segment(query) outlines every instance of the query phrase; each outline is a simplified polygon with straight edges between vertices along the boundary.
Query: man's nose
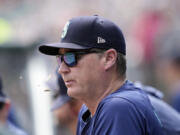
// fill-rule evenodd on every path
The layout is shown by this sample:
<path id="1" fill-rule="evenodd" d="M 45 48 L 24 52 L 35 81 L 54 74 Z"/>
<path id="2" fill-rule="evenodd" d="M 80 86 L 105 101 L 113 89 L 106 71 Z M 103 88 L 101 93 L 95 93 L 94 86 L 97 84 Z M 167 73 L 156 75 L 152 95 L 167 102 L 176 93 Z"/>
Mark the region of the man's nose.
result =
<path id="1" fill-rule="evenodd" d="M 70 69 L 64 62 L 64 60 L 59 66 L 58 72 L 61 74 L 67 73 L 71 70 Z"/>

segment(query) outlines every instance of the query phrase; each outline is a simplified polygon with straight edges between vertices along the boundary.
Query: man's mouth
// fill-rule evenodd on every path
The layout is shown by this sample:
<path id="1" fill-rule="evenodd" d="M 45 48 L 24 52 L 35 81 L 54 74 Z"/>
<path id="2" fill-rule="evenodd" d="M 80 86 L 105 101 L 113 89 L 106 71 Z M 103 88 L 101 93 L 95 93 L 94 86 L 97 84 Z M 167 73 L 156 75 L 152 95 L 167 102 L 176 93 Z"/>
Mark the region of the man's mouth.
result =
<path id="1" fill-rule="evenodd" d="M 67 87 L 71 87 L 73 85 L 74 81 L 75 80 L 67 80 L 66 82 L 65 80 L 65 84 Z"/>

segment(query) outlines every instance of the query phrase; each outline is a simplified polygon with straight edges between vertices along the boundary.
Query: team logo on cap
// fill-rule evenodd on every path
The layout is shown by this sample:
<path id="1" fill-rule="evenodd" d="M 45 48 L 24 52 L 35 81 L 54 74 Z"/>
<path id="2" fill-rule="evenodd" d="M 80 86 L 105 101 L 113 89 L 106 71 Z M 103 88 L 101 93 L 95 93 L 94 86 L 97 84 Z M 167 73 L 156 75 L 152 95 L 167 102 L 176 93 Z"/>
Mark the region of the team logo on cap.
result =
<path id="1" fill-rule="evenodd" d="M 66 36 L 67 32 L 70 22 L 68 21 L 65 25 L 61 35 L 61 38 L 64 38 Z"/>

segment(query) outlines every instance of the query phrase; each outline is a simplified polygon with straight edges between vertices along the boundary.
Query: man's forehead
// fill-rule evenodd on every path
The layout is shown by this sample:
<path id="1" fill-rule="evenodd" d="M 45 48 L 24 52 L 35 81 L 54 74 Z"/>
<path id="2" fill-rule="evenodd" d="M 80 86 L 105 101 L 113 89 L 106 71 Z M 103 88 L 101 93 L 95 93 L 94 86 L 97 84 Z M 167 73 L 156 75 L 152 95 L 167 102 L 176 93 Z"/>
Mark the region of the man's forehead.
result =
<path id="1" fill-rule="evenodd" d="M 63 54 L 70 51 L 71 50 L 73 49 L 61 48 L 59 50 L 59 54 Z"/>

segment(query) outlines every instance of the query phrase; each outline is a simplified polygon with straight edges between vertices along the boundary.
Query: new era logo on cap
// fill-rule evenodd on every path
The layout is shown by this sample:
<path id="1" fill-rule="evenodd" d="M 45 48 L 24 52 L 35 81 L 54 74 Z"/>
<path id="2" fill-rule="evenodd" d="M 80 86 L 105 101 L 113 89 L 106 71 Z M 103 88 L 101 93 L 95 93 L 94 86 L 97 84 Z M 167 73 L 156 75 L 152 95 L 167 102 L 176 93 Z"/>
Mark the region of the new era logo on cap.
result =
<path id="1" fill-rule="evenodd" d="M 63 32 L 61 36 L 61 41 L 58 43 L 41 45 L 39 48 L 40 52 L 41 52 L 48 55 L 57 55 L 58 53 L 59 48 L 80 49 L 88 49 L 92 48 L 107 49 L 114 48 L 116 51 L 121 53 L 125 55 L 126 53 L 126 46 L 123 34 L 119 27 L 111 21 L 99 16 L 79 16 L 81 17 L 76 17 L 71 19 L 65 26 Z"/>
<path id="2" fill-rule="evenodd" d="M 101 37 L 97 37 L 97 42 L 98 44 L 105 43 L 107 41 Z"/>

